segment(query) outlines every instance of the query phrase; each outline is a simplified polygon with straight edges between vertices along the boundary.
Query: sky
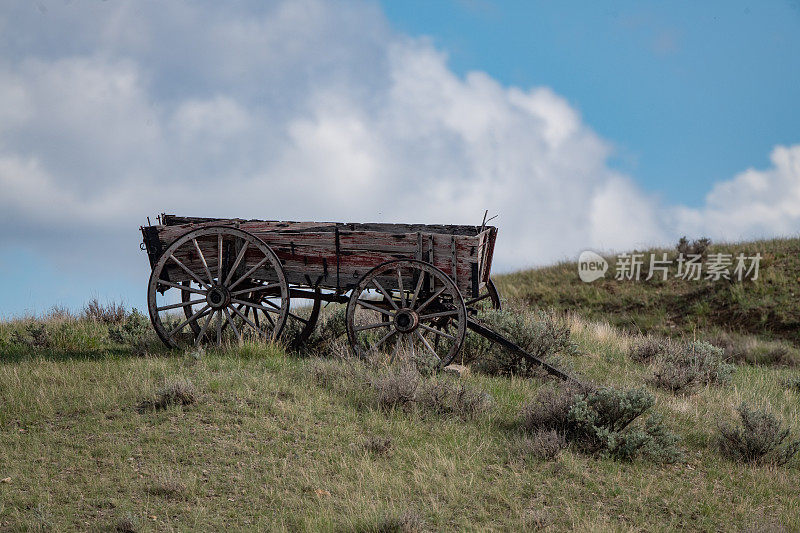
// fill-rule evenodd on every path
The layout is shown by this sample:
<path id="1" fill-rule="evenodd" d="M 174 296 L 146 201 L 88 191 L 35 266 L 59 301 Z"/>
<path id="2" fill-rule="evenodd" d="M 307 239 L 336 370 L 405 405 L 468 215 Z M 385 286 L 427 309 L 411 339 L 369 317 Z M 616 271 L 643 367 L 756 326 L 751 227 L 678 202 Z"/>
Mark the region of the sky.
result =
<path id="1" fill-rule="evenodd" d="M 800 219 L 800 3 L 791 1 L 745 2 L 620 2 L 360 1 L 188 2 L 55 0 L 3 2 L 0 15 L 0 316 L 46 312 L 53 304 L 78 309 L 91 297 L 145 308 L 149 263 L 140 248 L 139 226 L 162 211 L 186 215 L 274 219 L 476 224 L 488 208 L 500 229 L 494 267 L 501 272 L 573 258 L 585 249 L 612 251 L 675 242 L 680 235 L 726 240 L 798 234 Z"/>

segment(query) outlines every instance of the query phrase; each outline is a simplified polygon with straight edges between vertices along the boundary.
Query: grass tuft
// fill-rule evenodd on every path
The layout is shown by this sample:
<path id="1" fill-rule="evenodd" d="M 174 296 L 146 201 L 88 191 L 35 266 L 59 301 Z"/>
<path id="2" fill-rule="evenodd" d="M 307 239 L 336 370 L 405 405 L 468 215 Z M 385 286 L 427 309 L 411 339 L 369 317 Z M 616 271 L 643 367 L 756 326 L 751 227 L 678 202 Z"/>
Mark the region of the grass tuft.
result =
<path id="1" fill-rule="evenodd" d="M 186 406 L 195 404 L 197 400 L 197 395 L 195 387 L 191 381 L 187 380 L 175 380 L 167 383 L 156 392 L 155 397 L 145 399 L 140 402 L 137 409 L 141 412 L 152 410 L 161 410 L 166 409 L 172 406 Z"/>

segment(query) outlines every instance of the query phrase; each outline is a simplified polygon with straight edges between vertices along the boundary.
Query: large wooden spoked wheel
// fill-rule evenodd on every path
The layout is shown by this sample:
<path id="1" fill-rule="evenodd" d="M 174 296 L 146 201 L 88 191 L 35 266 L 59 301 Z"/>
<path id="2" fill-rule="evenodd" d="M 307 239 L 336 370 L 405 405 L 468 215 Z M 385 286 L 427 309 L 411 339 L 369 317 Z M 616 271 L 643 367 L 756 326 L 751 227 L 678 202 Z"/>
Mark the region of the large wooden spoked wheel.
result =
<path id="1" fill-rule="evenodd" d="M 148 305 L 151 321 L 160 339 L 169 347 L 182 347 L 210 342 L 220 345 L 225 341 L 240 342 L 247 339 L 274 340 L 280 335 L 289 314 L 290 299 L 289 289 L 281 263 L 271 248 L 254 235 L 236 228 L 217 226 L 201 228 L 190 232 L 176 240 L 161 256 L 152 271 L 148 287 Z M 168 271 L 180 279 L 168 279 Z"/>
<path id="2" fill-rule="evenodd" d="M 348 338 L 356 356 L 364 358 L 387 358 L 390 362 L 402 357 L 410 357 L 435 367 L 445 366 L 451 362 L 462 346 L 466 333 L 467 312 L 461 293 L 450 277 L 441 270 L 426 262 L 415 260 L 398 260 L 381 264 L 364 275 L 350 296 L 346 313 Z"/>

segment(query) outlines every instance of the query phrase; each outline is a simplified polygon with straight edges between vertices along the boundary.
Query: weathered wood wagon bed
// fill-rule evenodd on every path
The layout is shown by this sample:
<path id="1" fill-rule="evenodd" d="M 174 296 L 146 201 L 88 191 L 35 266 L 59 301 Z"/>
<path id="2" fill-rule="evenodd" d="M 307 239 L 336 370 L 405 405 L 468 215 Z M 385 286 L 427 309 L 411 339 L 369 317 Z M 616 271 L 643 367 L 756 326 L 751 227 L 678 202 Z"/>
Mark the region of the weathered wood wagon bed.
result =
<path id="1" fill-rule="evenodd" d="M 164 343 L 172 347 L 210 342 L 241 341 L 249 337 L 275 340 L 288 328 L 296 342 L 303 342 L 313 332 L 322 302 L 347 303 L 346 320 L 348 337 L 355 354 L 362 356 L 385 351 L 390 357 L 407 352 L 427 355 L 438 365 L 449 364 L 460 351 L 468 327 L 488 337 L 481 324 L 472 319 L 482 307 L 500 308 L 500 298 L 489 276 L 497 230 L 494 226 L 373 224 L 322 222 L 299 222 L 185 217 L 161 215 L 157 225 L 142 226 L 143 247 L 148 253 L 152 271 L 148 287 L 148 307 L 153 326 Z"/>

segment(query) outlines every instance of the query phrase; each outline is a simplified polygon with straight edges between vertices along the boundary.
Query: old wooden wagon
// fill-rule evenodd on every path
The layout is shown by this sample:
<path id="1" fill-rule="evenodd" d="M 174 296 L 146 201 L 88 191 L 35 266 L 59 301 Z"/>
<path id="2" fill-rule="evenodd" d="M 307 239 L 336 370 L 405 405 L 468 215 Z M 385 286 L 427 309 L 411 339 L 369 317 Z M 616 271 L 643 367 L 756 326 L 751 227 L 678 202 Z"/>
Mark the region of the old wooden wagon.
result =
<path id="1" fill-rule="evenodd" d="M 157 225 L 142 226 L 143 248 L 147 251 L 152 269 L 148 287 L 148 306 L 152 323 L 161 340 L 170 347 L 206 343 L 239 342 L 247 338 L 276 339 L 288 328 L 296 342 L 304 342 L 314 330 L 322 302 L 346 303 L 346 331 L 354 353 L 361 357 L 384 352 L 390 359 L 402 352 L 428 357 L 434 365 L 448 365 L 460 351 L 468 328 L 510 349 L 525 352 L 475 319 L 481 308 L 500 309 L 500 299 L 490 275 L 497 228 L 491 226 L 338 223 L 334 222 L 300 222 L 184 217 L 161 214 Z M 528 354 L 532 361 L 560 375 L 559 371 Z"/>
<path id="2" fill-rule="evenodd" d="M 457 355 L 466 335 L 467 317 L 481 306 L 500 307 L 500 299 L 489 275 L 497 229 L 489 226 L 334 223 L 198 218 L 160 215 L 159 224 L 141 227 L 152 270 L 147 294 L 151 320 L 161 340 L 169 346 L 207 342 L 222 343 L 225 338 L 239 340 L 252 336 L 276 340 L 287 327 L 294 330 L 296 340 L 304 341 L 314 329 L 322 302 L 347 303 L 347 333 L 354 351 L 360 356 L 370 351 L 387 350 L 391 353 L 405 348 L 424 352 L 446 365 Z"/>

